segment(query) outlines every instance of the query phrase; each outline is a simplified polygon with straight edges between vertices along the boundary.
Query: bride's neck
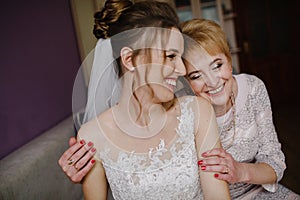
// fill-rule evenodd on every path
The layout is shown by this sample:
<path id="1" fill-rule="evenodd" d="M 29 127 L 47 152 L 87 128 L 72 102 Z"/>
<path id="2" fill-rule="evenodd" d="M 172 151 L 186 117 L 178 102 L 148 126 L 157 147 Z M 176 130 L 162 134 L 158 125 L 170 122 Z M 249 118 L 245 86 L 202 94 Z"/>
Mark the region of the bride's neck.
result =
<path id="1" fill-rule="evenodd" d="M 142 126 L 146 126 L 150 124 L 153 119 L 158 119 L 162 117 L 165 113 L 165 110 L 162 104 L 155 103 L 153 102 L 149 92 L 141 91 L 137 91 L 133 94 L 129 96 L 131 97 L 122 96 L 120 100 L 118 108 L 121 113 L 123 114 L 127 113 L 129 115 L 127 119 L 131 119 L 138 124 Z"/>

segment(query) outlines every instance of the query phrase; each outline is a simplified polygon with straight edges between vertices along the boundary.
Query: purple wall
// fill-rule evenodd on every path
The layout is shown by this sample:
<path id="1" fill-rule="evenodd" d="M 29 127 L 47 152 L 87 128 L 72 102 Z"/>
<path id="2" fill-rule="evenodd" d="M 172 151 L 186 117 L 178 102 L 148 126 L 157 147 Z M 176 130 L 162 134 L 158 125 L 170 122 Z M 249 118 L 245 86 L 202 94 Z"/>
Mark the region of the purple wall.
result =
<path id="1" fill-rule="evenodd" d="M 30 0 L 24 1 L 18 0 L 16 1 L 7 1 L 0 6 L 0 56 L 1 60 L 0 65 L 0 132 L 1 138 L 0 153 L 0 158 L 2 158 L 14 150 L 26 143 L 72 114 L 71 102 L 73 84 L 80 62 L 72 19 L 71 9 L 68 1 L 64 0 L 39 1 Z"/>

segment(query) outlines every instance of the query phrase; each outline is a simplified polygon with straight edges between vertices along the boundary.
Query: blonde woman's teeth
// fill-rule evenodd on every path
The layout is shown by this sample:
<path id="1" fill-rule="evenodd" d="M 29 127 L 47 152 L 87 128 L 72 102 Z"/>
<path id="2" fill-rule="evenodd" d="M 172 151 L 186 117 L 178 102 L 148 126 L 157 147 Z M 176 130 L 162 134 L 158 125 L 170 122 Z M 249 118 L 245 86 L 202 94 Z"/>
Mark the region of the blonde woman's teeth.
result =
<path id="1" fill-rule="evenodd" d="M 223 89 L 224 85 L 221 85 L 221 86 L 214 90 L 211 90 L 207 93 L 211 94 L 215 94 L 219 92 Z"/>

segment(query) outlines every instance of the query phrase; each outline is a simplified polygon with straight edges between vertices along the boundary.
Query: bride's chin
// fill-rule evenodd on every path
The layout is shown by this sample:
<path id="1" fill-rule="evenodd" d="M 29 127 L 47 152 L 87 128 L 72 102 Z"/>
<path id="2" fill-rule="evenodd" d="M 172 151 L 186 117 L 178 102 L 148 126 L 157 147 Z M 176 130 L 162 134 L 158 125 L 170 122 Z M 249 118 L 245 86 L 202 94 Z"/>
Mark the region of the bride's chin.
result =
<path id="1" fill-rule="evenodd" d="M 202 97 L 207 100 L 207 101 L 211 103 L 213 99 L 208 95 L 207 94 L 205 95 L 197 95 L 195 96 Z"/>

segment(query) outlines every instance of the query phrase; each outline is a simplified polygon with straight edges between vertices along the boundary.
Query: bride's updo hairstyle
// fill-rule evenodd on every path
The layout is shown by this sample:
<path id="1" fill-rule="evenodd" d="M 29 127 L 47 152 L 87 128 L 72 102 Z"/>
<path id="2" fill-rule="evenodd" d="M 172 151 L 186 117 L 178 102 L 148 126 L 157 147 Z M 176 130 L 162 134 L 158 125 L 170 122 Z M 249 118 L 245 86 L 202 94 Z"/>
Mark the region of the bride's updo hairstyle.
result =
<path id="1" fill-rule="evenodd" d="M 118 72 L 120 77 L 122 73 L 120 62 L 120 52 L 122 47 L 131 47 L 134 51 L 133 58 L 142 51 L 147 52 L 147 46 L 143 50 L 143 45 L 148 45 L 155 42 L 160 41 L 163 43 L 167 43 L 168 34 L 161 29 L 156 30 L 155 28 L 163 28 L 169 30 L 174 27 L 180 30 L 179 25 L 179 20 L 177 15 L 173 8 L 167 3 L 155 1 L 143 1 L 135 3 L 128 0 L 107 0 L 103 8 L 94 14 L 95 21 L 93 33 L 97 39 L 104 39 L 111 38 L 111 42 L 114 56 L 118 64 Z M 152 27 L 151 31 L 147 31 L 150 29 L 144 29 L 147 27 Z M 118 33 L 118 37 L 111 37 L 117 35 Z M 165 44 L 161 44 L 162 48 Z"/>
<path id="2" fill-rule="evenodd" d="M 95 23 L 93 32 L 96 38 L 98 39 L 102 38 L 105 39 L 110 38 L 113 34 L 111 29 L 114 25 L 113 24 L 117 22 L 121 14 L 127 9 L 131 7 L 133 3 L 131 1 L 123 0 L 107 0 L 105 4 L 101 11 L 96 12 L 94 16 L 95 20 Z"/>
<path id="3" fill-rule="evenodd" d="M 107 0 L 104 6 L 101 11 L 95 13 L 94 17 L 95 19 L 95 23 L 93 33 L 97 39 L 103 38 L 104 39 L 109 38 L 112 36 L 121 32 L 135 28 L 146 27 L 154 27 L 169 28 L 174 27 L 179 28 L 179 20 L 177 15 L 173 8 L 168 4 L 163 2 L 151 1 L 145 1 L 134 3 L 128 0 Z"/>

